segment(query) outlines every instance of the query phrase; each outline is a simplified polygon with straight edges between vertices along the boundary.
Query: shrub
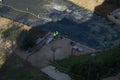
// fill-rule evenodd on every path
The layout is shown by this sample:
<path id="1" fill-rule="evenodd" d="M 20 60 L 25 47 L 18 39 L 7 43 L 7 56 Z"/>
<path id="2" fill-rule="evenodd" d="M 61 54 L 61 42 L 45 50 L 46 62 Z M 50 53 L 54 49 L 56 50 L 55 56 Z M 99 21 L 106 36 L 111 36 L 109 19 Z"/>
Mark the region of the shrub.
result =
<path id="1" fill-rule="evenodd" d="M 118 48 L 111 49 L 107 51 L 101 52 L 103 53 L 98 54 L 94 60 L 92 60 L 91 65 L 91 67 L 89 67 L 90 63 L 90 60 L 86 61 L 87 62 L 77 63 L 73 64 L 73 66 L 71 66 L 70 71 L 67 73 L 73 73 L 69 75 L 71 75 L 73 79 L 78 80 L 87 80 L 88 76 L 88 72 L 90 68 L 90 77 L 89 75 L 90 80 L 100 80 L 98 79 L 103 78 L 115 75 L 119 73 L 120 71 L 120 52 L 119 54 L 120 50 L 120 47 L 116 47 Z M 75 75 L 72 75 L 73 74 Z M 79 76 L 76 76 L 77 75 Z"/>
<path id="2" fill-rule="evenodd" d="M 14 41 L 15 41 L 20 32 L 20 29 L 18 27 L 14 26 L 11 27 L 2 32 L 2 37 L 9 40 Z"/>

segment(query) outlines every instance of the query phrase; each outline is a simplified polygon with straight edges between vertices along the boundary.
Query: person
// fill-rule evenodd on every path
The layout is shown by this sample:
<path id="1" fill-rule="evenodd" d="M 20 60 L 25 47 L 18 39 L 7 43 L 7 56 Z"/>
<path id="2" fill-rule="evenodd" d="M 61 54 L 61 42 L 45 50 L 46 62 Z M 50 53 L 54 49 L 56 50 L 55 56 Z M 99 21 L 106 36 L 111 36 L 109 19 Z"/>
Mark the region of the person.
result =
<path id="1" fill-rule="evenodd" d="M 53 37 L 56 38 L 58 37 L 59 33 L 60 32 L 56 31 L 53 33 Z"/>

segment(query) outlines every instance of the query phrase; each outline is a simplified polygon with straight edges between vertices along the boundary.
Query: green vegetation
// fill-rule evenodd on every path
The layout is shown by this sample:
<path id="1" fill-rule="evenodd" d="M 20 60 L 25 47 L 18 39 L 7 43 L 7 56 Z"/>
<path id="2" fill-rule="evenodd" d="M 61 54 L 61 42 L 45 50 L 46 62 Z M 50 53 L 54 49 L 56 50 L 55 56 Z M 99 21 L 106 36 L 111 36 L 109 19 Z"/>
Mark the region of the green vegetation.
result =
<path id="1" fill-rule="evenodd" d="M 99 1 L 99 0 L 95 0 L 97 4 Z"/>
<path id="2" fill-rule="evenodd" d="M 6 29 L 1 32 L 1 35 L 3 39 L 7 41 L 8 39 L 10 41 L 11 49 L 13 52 L 15 44 L 17 38 L 21 31 L 22 30 L 18 27 L 14 25 L 13 26 Z M 5 47 L 5 46 L 4 45 L 4 47 Z"/>
<path id="3" fill-rule="evenodd" d="M 17 55 L 13 54 L 11 55 L 7 58 L 5 63 L 4 64 L 0 69 L 0 80 L 53 80 L 53 79 L 49 77 L 35 68 L 30 65 L 26 62 L 18 57 Z"/>
<path id="4" fill-rule="evenodd" d="M 17 37 L 20 33 L 21 31 L 19 27 L 13 26 L 9 28 L 2 32 L 2 37 L 8 40 L 10 40 L 15 41 Z"/>
<path id="5" fill-rule="evenodd" d="M 53 65 L 57 66 L 57 67 L 59 70 L 69 74 L 73 79 L 78 80 L 87 80 L 88 76 L 88 72 L 89 68 L 91 71 L 90 72 L 90 80 L 100 80 L 98 79 L 108 77 L 114 75 L 116 75 L 119 71 L 120 73 L 120 52 L 119 54 L 120 50 L 120 46 L 118 47 L 116 47 L 112 49 L 99 53 L 98 52 L 95 58 L 96 59 L 92 59 L 88 54 L 87 56 L 73 57 L 66 59 L 58 61 L 55 61 L 57 62 Z M 90 69 L 90 64 L 91 64 L 91 68 Z"/>

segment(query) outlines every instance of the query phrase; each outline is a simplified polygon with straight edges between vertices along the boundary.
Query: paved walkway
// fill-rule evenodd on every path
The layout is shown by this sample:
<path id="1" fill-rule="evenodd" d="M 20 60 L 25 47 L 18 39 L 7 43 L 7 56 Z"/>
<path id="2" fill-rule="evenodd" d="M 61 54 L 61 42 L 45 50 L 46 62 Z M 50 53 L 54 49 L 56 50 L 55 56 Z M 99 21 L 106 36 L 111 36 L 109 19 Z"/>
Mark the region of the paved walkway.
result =
<path id="1" fill-rule="evenodd" d="M 40 70 L 54 79 L 57 80 L 71 80 L 71 79 L 68 75 L 58 71 L 59 70 L 56 70 L 54 66 L 48 66 L 43 68 Z"/>

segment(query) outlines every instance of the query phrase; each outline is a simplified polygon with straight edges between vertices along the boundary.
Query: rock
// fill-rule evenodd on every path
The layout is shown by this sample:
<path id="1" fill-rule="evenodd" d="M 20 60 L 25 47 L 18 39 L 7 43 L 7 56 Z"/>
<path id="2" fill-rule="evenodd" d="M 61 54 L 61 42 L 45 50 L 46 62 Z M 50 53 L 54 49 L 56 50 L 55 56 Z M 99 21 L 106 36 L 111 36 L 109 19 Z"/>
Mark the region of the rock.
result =
<path id="1" fill-rule="evenodd" d="M 63 5 L 54 4 L 52 7 L 54 9 L 60 11 L 65 11 L 67 8 L 67 6 Z"/>

